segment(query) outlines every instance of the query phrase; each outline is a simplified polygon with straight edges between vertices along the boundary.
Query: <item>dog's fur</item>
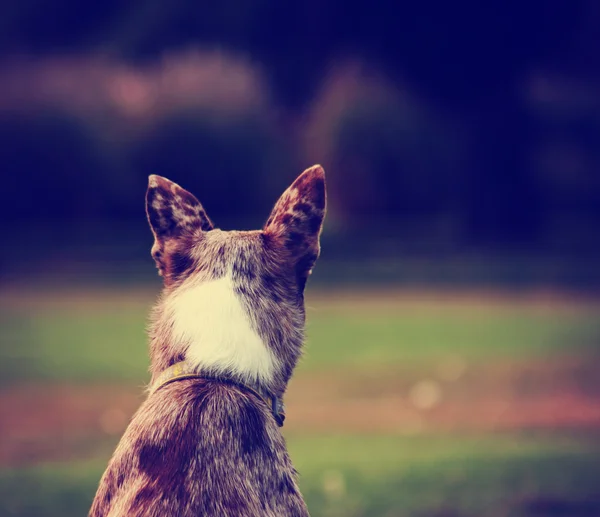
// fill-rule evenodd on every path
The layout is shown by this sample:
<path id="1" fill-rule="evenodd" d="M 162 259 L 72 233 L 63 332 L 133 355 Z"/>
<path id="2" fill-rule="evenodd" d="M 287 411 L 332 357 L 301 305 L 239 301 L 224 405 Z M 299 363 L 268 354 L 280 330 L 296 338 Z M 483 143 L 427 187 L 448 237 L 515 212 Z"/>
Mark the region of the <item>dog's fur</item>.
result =
<path id="1" fill-rule="evenodd" d="M 275 418 L 265 402 L 244 386 L 282 398 L 301 352 L 305 317 L 303 292 L 308 277 L 320 252 L 319 240 L 326 207 L 324 170 L 318 165 L 305 170 L 279 199 L 262 231 L 225 232 L 215 228 L 195 196 L 165 178 L 150 175 L 146 201 L 148 219 L 155 238 L 152 255 L 164 280 L 164 291 L 153 313 L 150 328 L 151 392 L 132 419 L 103 476 L 89 516 L 144 516 L 228 516 L 308 516 L 308 512 L 297 485 L 296 476 Z M 160 373 L 180 360 L 192 365 L 207 378 L 180 379 L 153 391 Z"/>

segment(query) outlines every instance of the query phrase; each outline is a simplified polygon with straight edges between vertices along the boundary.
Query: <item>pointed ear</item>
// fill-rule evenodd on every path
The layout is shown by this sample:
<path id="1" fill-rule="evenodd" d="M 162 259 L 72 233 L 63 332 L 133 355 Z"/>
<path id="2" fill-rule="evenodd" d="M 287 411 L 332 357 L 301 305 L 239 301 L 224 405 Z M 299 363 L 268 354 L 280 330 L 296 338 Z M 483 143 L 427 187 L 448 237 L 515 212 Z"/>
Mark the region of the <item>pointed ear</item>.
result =
<path id="1" fill-rule="evenodd" d="M 167 255 L 172 248 L 171 244 L 180 239 L 200 234 L 204 231 L 213 229 L 213 225 L 199 201 L 190 193 L 175 183 L 165 178 L 155 175 L 150 175 L 146 199 L 146 210 L 149 223 L 155 238 L 151 253 L 155 261 L 161 275 L 166 276 L 166 269 L 169 262 Z"/>
<path id="2" fill-rule="evenodd" d="M 265 234 L 275 237 L 289 251 L 291 259 L 294 263 L 299 284 L 303 287 L 320 253 L 320 244 L 319 240 L 326 209 L 325 173 L 321 165 L 316 165 L 304 171 L 282 195 L 276 204 L 264 228 Z"/>

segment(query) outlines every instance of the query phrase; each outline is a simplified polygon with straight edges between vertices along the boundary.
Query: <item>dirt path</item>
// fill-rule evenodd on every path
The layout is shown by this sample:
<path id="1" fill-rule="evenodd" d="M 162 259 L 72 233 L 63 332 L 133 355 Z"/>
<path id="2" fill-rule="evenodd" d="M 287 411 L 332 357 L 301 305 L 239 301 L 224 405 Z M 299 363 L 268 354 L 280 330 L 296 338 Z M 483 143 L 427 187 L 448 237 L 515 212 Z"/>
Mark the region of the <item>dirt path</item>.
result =
<path id="1" fill-rule="evenodd" d="M 334 288 L 318 287 L 307 290 L 306 305 L 320 309 L 349 311 L 414 310 L 444 307 L 444 311 L 456 309 L 461 310 L 467 309 L 480 311 L 505 309 L 510 310 L 521 307 L 533 310 L 556 313 L 589 310 L 600 311 L 600 296 L 552 289 L 532 289 L 524 291 L 467 288 L 441 289 L 411 288 L 332 287 Z M 36 309 L 85 307 L 85 310 L 109 306 L 149 308 L 156 300 L 160 291 L 160 286 L 123 288 L 67 288 L 45 287 L 29 288 L 19 285 L 0 285 L 0 308 L 36 310 Z"/>
<path id="2" fill-rule="evenodd" d="M 287 433 L 327 432 L 332 433 L 385 433 L 480 432 L 536 428 L 549 429 L 582 428 L 588 430 L 600 430 L 600 383 L 597 379 L 598 363 L 595 358 L 563 358 L 555 361 L 522 364 L 508 363 L 474 367 L 456 364 L 446 372 L 440 371 L 428 378 L 418 378 L 408 372 L 387 371 L 350 376 L 300 375 L 293 380 L 286 398 L 288 416 L 285 429 Z M 142 389 L 129 386 L 100 385 L 20 385 L 0 389 L 0 465 L 20 466 L 41 462 L 89 458 L 107 448 L 112 448 L 143 398 Z"/>

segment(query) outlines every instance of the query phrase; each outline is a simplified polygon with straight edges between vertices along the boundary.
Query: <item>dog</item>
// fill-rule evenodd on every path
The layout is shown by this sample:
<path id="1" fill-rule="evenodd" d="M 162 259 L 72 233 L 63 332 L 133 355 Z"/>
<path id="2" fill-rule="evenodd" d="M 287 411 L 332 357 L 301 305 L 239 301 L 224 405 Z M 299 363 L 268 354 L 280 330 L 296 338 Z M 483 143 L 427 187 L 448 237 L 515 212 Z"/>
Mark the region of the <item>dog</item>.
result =
<path id="1" fill-rule="evenodd" d="M 152 313 L 149 329 L 151 379 L 147 397 L 133 417 L 102 476 L 89 517 L 198 517 L 292 517 L 309 516 L 280 428 L 285 417 L 282 399 L 302 350 L 305 320 L 304 293 L 306 283 L 320 252 L 320 237 L 326 210 L 325 172 L 318 164 L 304 171 L 280 197 L 261 231 L 223 231 L 215 227 L 196 197 L 168 179 L 150 175 L 145 206 L 154 241 L 151 254 L 164 281 L 163 291 Z"/>

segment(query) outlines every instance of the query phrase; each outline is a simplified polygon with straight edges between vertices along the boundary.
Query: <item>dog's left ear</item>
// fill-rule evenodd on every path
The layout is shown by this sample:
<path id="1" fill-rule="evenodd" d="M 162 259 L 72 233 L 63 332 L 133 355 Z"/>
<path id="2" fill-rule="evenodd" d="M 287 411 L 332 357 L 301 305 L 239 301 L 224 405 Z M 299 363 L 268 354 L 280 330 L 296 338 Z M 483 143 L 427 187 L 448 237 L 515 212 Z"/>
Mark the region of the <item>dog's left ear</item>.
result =
<path id="1" fill-rule="evenodd" d="M 321 165 L 316 165 L 304 171 L 282 195 L 276 204 L 264 228 L 265 234 L 272 236 L 280 242 L 288 251 L 289 258 L 294 264 L 299 285 L 303 288 L 309 275 L 320 252 L 320 236 L 326 209 L 325 173 Z"/>
<path id="2" fill-rule="evenodd" d="M 165 276 L 165 280 L 170 275 L 169 266 L 175 253 L 181 254 L 178 242 L 190 237 L 199 236 L 202 232 L 212 230 L 214 226 L 200 203 L 192 194 L 168 179 L 155 175 L 150 175 L 146 199 L 146 210 L 149 223 L 155 239 L 151 252 L 161 275 Z"/>

